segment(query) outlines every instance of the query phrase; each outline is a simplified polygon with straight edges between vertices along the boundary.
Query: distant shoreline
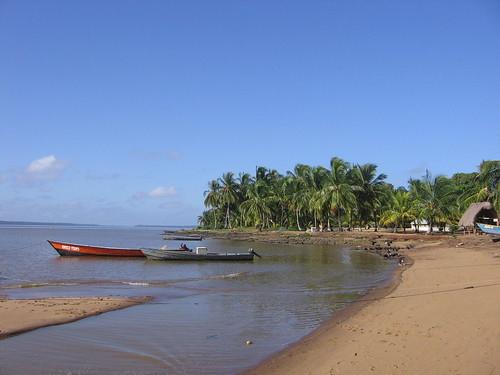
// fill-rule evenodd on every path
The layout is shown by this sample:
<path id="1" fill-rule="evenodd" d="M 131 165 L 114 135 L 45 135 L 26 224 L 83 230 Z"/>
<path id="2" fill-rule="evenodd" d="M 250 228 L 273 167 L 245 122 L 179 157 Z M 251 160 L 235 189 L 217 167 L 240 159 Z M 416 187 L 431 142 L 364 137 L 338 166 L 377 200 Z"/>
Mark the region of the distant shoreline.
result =
<path id="1" fill-rule="evenodd" d="M 194 228 L 197 226 L 195 225 L 153 225 L 141 224 L 137 224 L 139 225 L 135 225 L 132 227 L 141 228 L 165 228 L 180 228 L 178 229 L 187 228 Z"/>
<path id="2" fill-rule="evenodd" d="M 0 220 L 0 225 L 4 225 L 37 226 L 44 226 L 48 225 L 61 226 L 76 226 L 97 227 L 102 225 L 96 224 L 79 224 L 75 223 L 55 222 L 46 222 L 18 221 L 4 221 Z"/>
<path id="3" fill-rule="evenodd" d="M 165 228 L 178 228 L 176 229 L 193 228 L 197 225 L 149 225 L 145 224 L 131 225 L 112 225 L 100 224 L 78 223 L 56 222 L 49 222 L 27 221 L 14 221 L 0 220 L 0 226 L 4 225 L 31 226 L 65 226 L 88 227 L 115 227 L 142 228 L 156 228 L 160 229 Z"/>

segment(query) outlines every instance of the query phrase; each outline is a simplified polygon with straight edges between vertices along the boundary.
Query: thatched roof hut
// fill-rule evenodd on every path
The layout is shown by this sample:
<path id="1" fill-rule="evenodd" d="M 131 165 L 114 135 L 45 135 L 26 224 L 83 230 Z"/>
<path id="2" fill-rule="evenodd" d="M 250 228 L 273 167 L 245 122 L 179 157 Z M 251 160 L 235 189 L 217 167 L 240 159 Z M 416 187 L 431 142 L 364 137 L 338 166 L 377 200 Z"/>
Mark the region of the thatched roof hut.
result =
<path id="1" fill-rule="evenodd" d="M 484 218 L 484 217 L 492 219 L 498 219 L 498 215 L 493 206 L 490 202 L 481 202 L 477 203 L 472 203 L 462 216 L 459 222 L 459 226 L 466 227 L 474 227 L 476 222 L 478 218 Z"/>

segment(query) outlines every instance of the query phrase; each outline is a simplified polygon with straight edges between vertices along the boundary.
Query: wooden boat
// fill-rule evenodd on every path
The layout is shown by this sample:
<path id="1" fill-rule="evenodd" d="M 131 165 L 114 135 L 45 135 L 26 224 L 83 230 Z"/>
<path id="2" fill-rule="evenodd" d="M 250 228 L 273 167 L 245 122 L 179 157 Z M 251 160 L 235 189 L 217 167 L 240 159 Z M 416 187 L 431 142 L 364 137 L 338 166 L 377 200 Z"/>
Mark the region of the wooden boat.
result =
<path id="1" fill-rule="evenodd" d="M 160 249 L 142 248 L 140 249 L 148 259 L 157 260 L 173 260 L 177 261 L 181 260 L 188 261 L 252 261 L 255 256 L 261 257 L 256 252 L 251 249 L 245 253 L 227 253 L 229 252 L 221 253 L 209 252 L 206 247 L 198 247 L 194 250 L 187 250 L 181 251 Z"/>
<path id="2" fill-rule="evenodd" d="M 498 235 L 500 235 L 500 226 L 491 225 L 487 224 L 477 223 L 476 224 L 480 229 L 482 231 L 487 234 Z"/>
<path id="3" fill-rule="evenodd" d="M 202 239 L 202 237 L 201 236 L 189 235 L 183 235 L 167 234 L 169 235 L 164 235 L 163 238 L 165 240 L 173 240 L 192 241 L 201 241 Z"/>
<path id="4" fill-rule="evenodd" d="M 62 256 L 115 256 L 122 257 L 144 257 L 144 255 L 140 249 L 126 248 L 108 247 L 77 244 L 54 241 L 48 240 L 49 244 Z"/>

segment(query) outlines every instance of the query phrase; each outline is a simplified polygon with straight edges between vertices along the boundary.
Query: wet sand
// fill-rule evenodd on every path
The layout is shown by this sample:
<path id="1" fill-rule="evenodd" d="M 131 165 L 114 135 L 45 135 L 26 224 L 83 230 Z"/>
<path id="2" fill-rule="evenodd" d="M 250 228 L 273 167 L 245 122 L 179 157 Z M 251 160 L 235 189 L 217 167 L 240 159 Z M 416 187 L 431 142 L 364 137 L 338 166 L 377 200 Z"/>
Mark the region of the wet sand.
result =
<path id="1" fill-rule="evenodd" d="M 374 301 L 360 302 L 357 314 L 351 311 L 333 319 L 299 342 L 270 358 L 246 373 L 263 375 L 352 374 L 500 374 L 500 266 L 500 246 L 491 243 L 489 239 L 474 237 L 455 239 L 440 244 L 406 251 L 415 263 L 401 274 L 401 282 L 388 295 L 365 298 Z"/>
<path id="2" fill-rule="evenodd" d="M 62 324 L 71 322 L 110 311 L 124 308 L 147 302 L 149 297 L 134 298 L 110 297 L 78 297 L 76 298 L 54 298 L 32 299 L 0 299 L 0 339 L 13 335 L 48 326 Z"/>

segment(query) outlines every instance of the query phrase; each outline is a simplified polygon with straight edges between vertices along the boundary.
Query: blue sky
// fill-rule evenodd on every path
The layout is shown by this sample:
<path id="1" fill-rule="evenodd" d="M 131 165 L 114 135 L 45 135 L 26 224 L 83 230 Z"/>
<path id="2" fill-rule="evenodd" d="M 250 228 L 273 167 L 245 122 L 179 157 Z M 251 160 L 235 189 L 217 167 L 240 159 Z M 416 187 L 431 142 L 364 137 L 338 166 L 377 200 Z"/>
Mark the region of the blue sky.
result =
<path id="1" fill-rule="evenodd" d="M 58 221 L 107 224 L 192 224 L 203 209 L 203 193 L 209 180 L 229 170 L 254 172 L 258 164 L 286 171 L 299 162 L 326 166 L 333 155 L 353 162 L 375 162 L 394 185 L 405 185 L 410 176 L 420 177 L 428 167 L 434 175 L 475 170 L 482 159 L 498 159 L 500 147 L 500 4 L 497 0 L 319 1 L 18 1 L 0 0 L 0 220 Z"/>

